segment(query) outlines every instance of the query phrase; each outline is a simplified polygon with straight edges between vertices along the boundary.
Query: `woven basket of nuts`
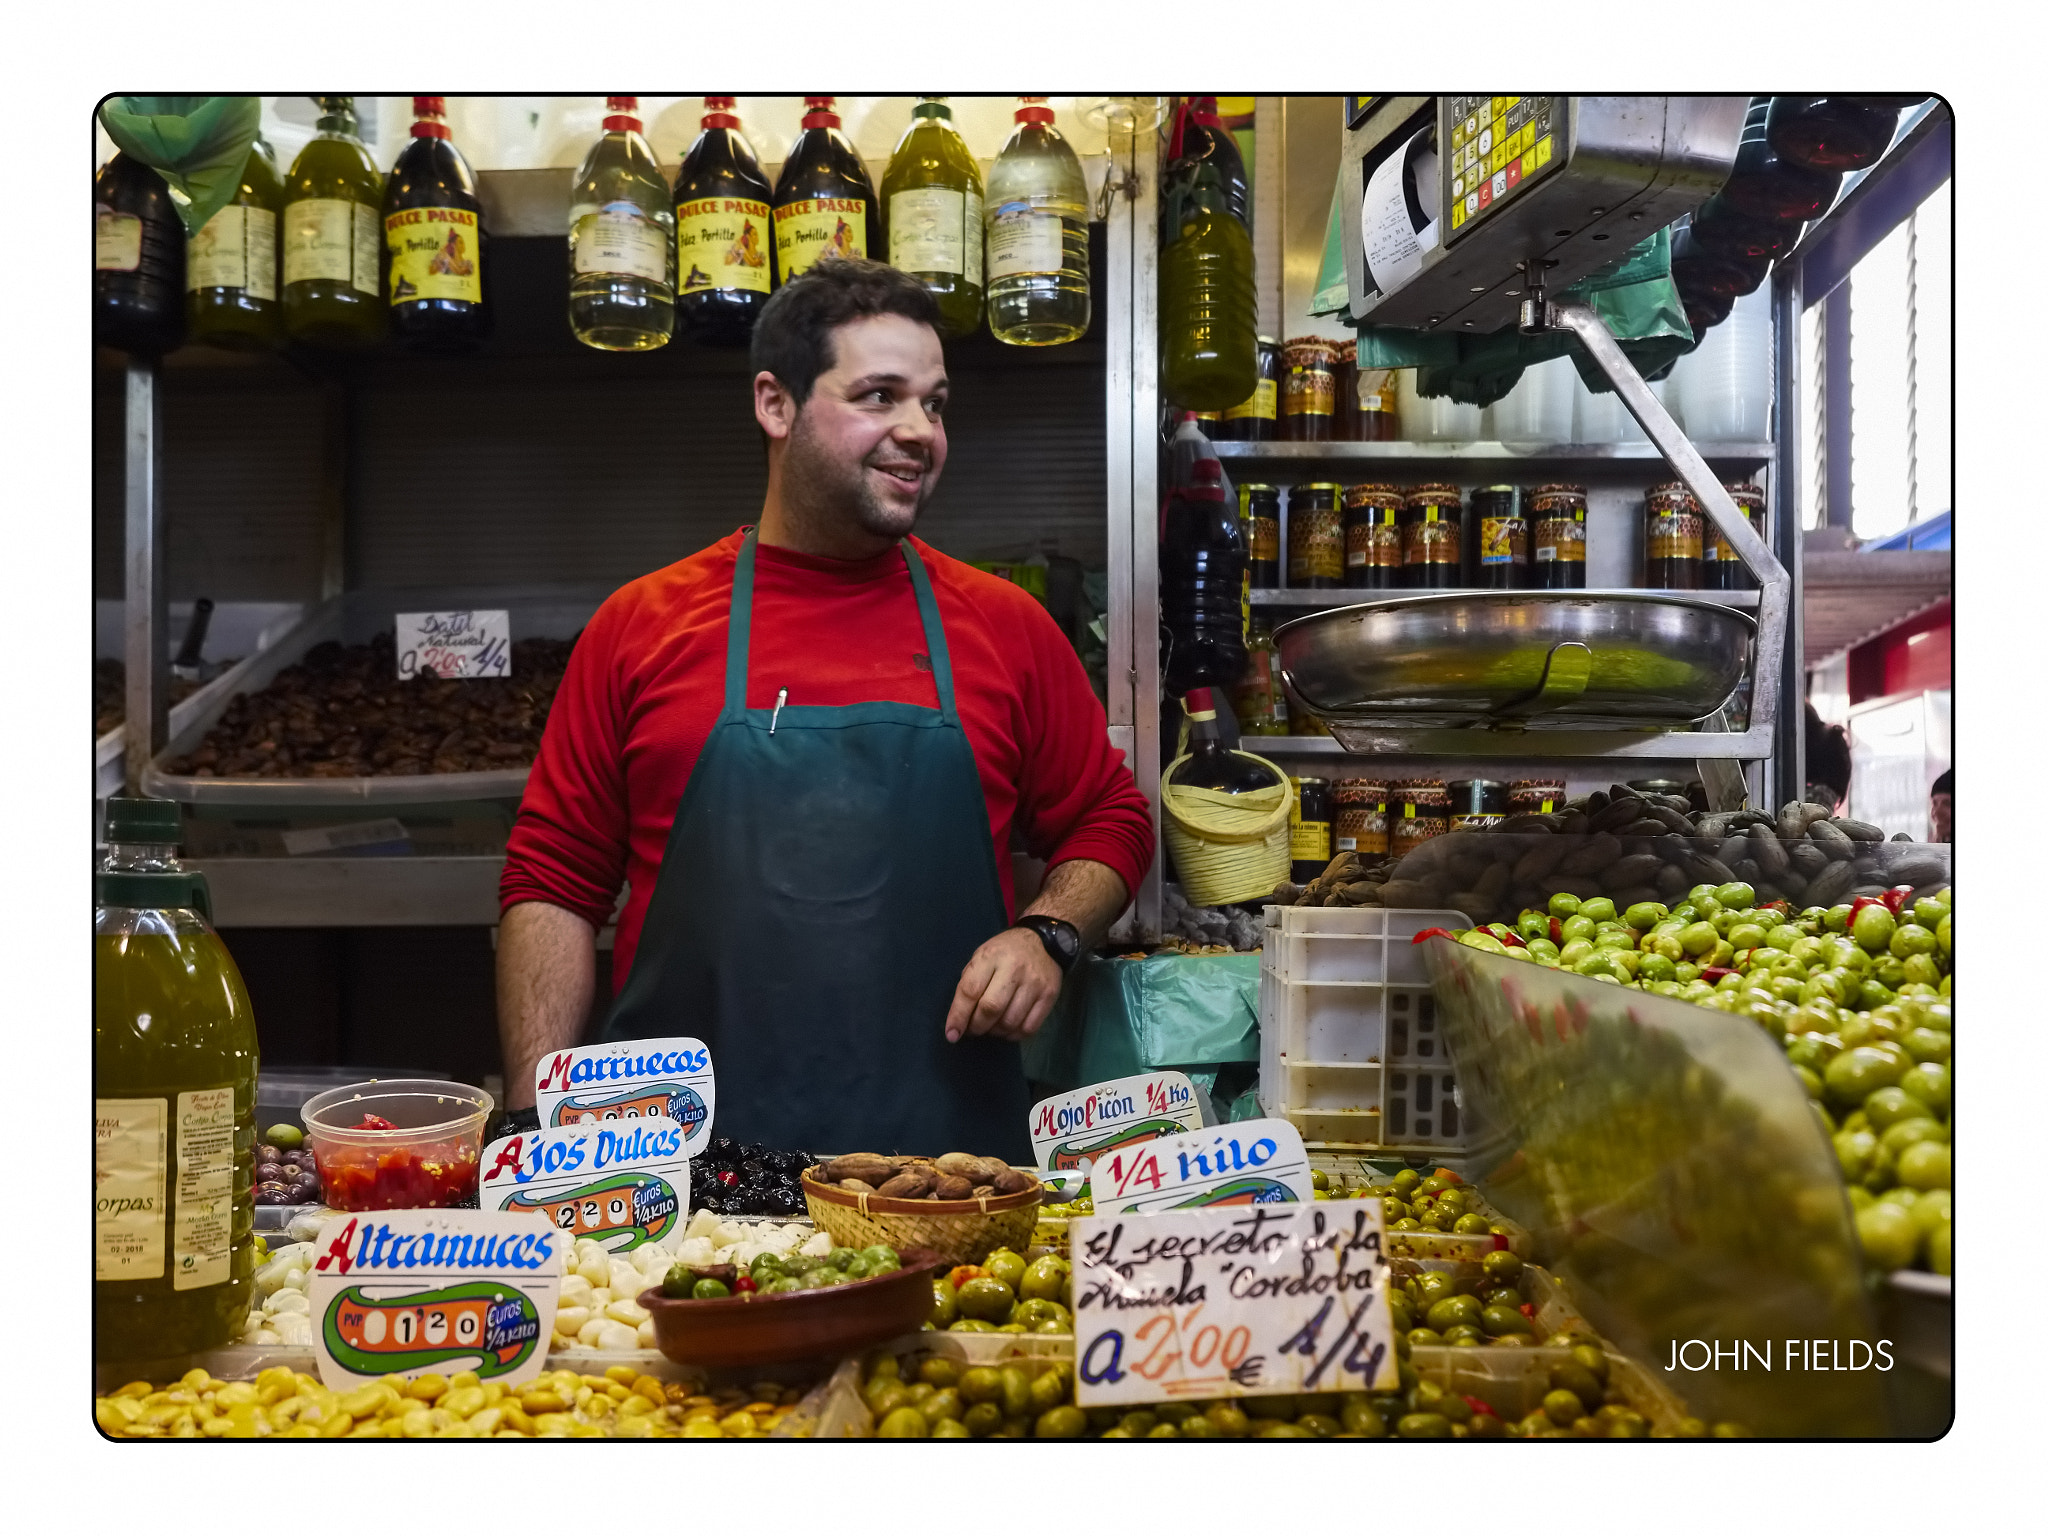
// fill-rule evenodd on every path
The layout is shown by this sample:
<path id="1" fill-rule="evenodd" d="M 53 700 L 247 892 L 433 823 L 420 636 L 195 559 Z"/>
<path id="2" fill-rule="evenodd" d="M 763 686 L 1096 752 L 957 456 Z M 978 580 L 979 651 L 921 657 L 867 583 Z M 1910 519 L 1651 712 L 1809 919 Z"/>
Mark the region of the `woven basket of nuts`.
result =
<path id="1" fill-rule="evenodd" d="M 957 1263 L 977 1264 L 998 1247 L 1028 1245 L 1044 1191 L 1034 1173 L 1010 1167 L 1000 1159 L 955 1152 L 936 1158 L 850 1153 L 804 1171 L 802 1187 L 813 1222 L 841 1245 L 863 1247 L 877 1243 L 929 1249 Z"/>

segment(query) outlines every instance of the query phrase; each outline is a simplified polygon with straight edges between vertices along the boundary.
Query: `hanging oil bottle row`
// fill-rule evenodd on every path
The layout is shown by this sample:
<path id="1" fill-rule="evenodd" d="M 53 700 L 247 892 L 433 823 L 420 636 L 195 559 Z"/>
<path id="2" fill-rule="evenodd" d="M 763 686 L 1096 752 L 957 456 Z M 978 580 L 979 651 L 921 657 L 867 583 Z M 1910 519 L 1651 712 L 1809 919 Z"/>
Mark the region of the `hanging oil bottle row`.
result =
<path id="1" fill-rule="evenodd" d="M 986 184 L 942 97 L 921 97 L 883 175 L 879 195 L 829 96 L 806 97 L 802 129 L 771 188 L 728 97 L 706 97 L 701 130 L 670 187 L 642 130 L 635 97 L 608 97 L 602 133 L 573 177 L 567 246 L 569 327 L 580 342 L 603 351 L 651 351 L 681 332 L 713 345 L 743 345 L 772 290 L 827 256 L 881 258 L 923 280 L 937 297 L 948 334 L 970 334 L 986 319 L 996 339 L 1016 345 L 1055 345 L 1083 336 L 1090 322 L 1087 192 L 1081 167 L 1042 97 L 1025 97 Z M 489 238 L 473 172 L 448 135 L 443 97 L 415 97 L 411 140 L 386 178 L 359 137 L 352 96 L 319 96 L 318 132 L 281 177 L 268 144 L 255 142 L 234 198 L 189 239 L 158 173 L 123 152 L 104 165 L 95 179 L 95 341 L 150 356 L 190 341 L 254 350 L 291 342 L 333 349 L 367 348 L 389 337 L 427 351 L 472 348 L 490 332 Z"/>

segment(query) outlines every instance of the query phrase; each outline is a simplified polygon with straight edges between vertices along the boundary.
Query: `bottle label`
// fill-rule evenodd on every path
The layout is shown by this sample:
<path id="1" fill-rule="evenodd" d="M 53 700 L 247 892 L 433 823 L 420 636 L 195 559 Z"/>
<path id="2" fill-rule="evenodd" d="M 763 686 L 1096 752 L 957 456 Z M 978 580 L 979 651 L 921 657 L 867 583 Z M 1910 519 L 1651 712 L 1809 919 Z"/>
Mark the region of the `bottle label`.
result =
<path id="1" fill-rule="evenodd" d="M 1523 564 L 1527 558 L 1527 531 L 1525 522 L 1519 518 L 1487 518 L 1480 519 L 1479 561 L 1484 566 Z"/>
<path id="2" fill-rule="evenodd" d="M 481 303 L 480 239 L 476 212 L 454 208 L 414 208 L 395 211 L 384 218 L 385 239 L 390 256 L 388 298 L 393 305 L 431 299 Z"/>
<path id="3" fill-rule="evenodd" d="M 353 273 L 350 285 L 357 291 L 373 297 L 378 294 L 381 247 L 380 215 L 378 210 L 362 203 L 352 203 L 353 215 Z"/>
<path id="4" fill-rule="evenodd" d="M 1251 515 L 1248 519 L 1250 560 L 1256 561 L 1277 562 L 1280 557 L 1280 527 L 1278 518 L 1270 515 Z"/>
<path id="5" fill-rule="evenodd" d="M 1289 508 L 1288 580 L 1291 585 L 1304 585 L 1315 579 L 1342 579 L 1345 567 L 1345 536 L 1340 513 L 1334 508 Z"/>
<path id="6" fill-rule="evenodd" d="M 1646 542 L 1646 554 L 1649 559 L 1683 559 L 1698 560 L 1702 557 L 1703 520 L 1693 513 L 1670 511 L 1653 514 L 1649 520 Z"/>
<path id="7" fill-rule="evenodd" d="M 782 281 L 786 282 L 828 256 L 866 258 L 866 202 L 859 198 L 815 198 L 791 202 L 774 210 L 776 254 Z"/>
<path id="8" fill-rule="evenodd" d="M 1533 528 L 1533 558 L 1538 563 L 1563 562 L 1584 564 L 1585 558 L 1585 531 L 1583 522 L 1576 517 L 1538 519 Z"/>
<path id="9" fill-rule="evenodd" d="M 1332 829 L 1329 821 L 1295 820 L 1290 827 L 1290 859 L 1300 861 L 1314 860 L 1327 863 L 1331 856 L 1330 848 Z"/>
<path id="10" fill-rule="evenodd" d="M 1372 568 L 1399 568 L 1403 562 L 1401 534 L 1397 525 L 1388 521 L 1370 522 L 1355 519 L 1346 526 L 1346 565 L 1353 570 Z"/>
<path id="11" fill-rule="evenodd" d="M 1336 392 L 1334 374 L 1329 368 L 1296 366 L 1287 371 L 1284 394 L 1285 410 L 1287 415 L 1334 415 L 1336 407 Z"/>
<path id="12" fill-rule="evenodd" d="M 1221 415 L 1224 420 L 1255 418 L 1273 421 L 1277 415 L 1278 386 L 1274 379 L 1260 379 L 1252 396 L 1238 405 L 1225 410 Z"/>
<path id="13" fill-rule="evenodd" d="M 1446 521 L 1441 508 L 1428 505 L 1417 520 L 1409 524 L 1404 542 L 1405 563 L 1409 565 L 1442 564 L 1457 564 L 1460 559 L 1459 527 L 1455 517 Z"/>
<path id="14" fill-rule="evenodd" d="M 629 205 L 615 204 L 580 218 L 572 233 L 573 269 L 576 275 L 608 275 L 632 277 L 658 283 L 669 282 L 669 235 L 666 229 Z"/>
<path id="15" fill-rule="evenodd" d="M 889 264 L 903 271 L 969 275 L 967 228 L 969 194 L 941 187 L 923 187 L 896 192 L 889 201 Z M 981 227 L 977 216 L 972 227 L 977 233 Z M 978 276 L 979 260 L 972 263 Z"/>
<path id="16" fill-rule="evenodd" d="M 182 1092 L 177 1097 L 177 1171 L 172 1238 L 173 1289 L 180 1291 L 220 1284 L 229 1279 L 235 1174 L 235 1104 L 232 1086 Z"/>
<path id="17" fill-rule="evenodd" d="M 987 232 L 987 266 L 990 282 L 1031 275 L 1057 275 L 1064 269 L 1064 220 L 1055 212 L 1033 210 L 1027 205 L 1005 204 L 990 221 Z"/>
<path id="18" fill-rule="evenodd" d="M 247 291 L 253 299 L 275 300 L 275 214 L 269 210 L 232 204 L 219 210 L 198 233 L 189 237 L 187 248 L 186 291 L 195 293 L 212 287 Z"/>
<path id="19" fill-rule="evenodd" d="M 95 212 L 94 246 L 95 270 L 131 272 L 140 268 L 142 247 L 142 219 L 138 216 L 100 209 Z"/>
<path id="20" fill-rule="evenodd" d="M 750 199 L 711 197 L 679 204 L 676 210 L 678 292 L 685 294 L 710 290 L 734 290 L 767 293 L 771 288 L 768 237 L 770 210 L 768 204 Z"/>
<path id="21" fill-rule="evenodd" d="M 304 281 L 321 280 L 363 286 L 354 278 L 357 263 L 356 210 L 362 206 L 346 199 L 306 199 L 288 204 L 284 216 L 283 245 L 283 278 L 286 285 Z M 374 265 L 368 292 L 375 292 Z M 374 222 L 374 212 L 362 210 Z"/>
<path id="22" fill-rule="evenodd" d="M 965 208 L 963 218 L 963 242 L 967 264 L 966 279 L 969 285 L 980 288 L 984 284 L 983 215 L 983 197 L 977 190 L 969 189 L 965 195 Z"/>
<path id="23" fill-rule="evenodd" d="M 167 1139 L 166 1104 L 161 1098 L 94 1100 L 94 1243 L 95 1281 L 161 1279 L 164 1267 L 164 1205 Z"/>

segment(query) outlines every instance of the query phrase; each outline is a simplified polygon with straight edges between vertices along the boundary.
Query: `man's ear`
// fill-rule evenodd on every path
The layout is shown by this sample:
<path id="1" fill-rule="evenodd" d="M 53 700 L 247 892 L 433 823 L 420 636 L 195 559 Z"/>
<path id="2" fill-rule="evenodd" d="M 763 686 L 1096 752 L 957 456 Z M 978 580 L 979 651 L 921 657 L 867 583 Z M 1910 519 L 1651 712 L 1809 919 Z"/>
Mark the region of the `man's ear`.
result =
<path id="1" fill-rule="evenodd" d="M 755 417 L 762 431 L 772 441 L 786 440 L 791 434 L 800 407 L 782 382 L 770 372 L 762 371 L 753 380 Z"/>

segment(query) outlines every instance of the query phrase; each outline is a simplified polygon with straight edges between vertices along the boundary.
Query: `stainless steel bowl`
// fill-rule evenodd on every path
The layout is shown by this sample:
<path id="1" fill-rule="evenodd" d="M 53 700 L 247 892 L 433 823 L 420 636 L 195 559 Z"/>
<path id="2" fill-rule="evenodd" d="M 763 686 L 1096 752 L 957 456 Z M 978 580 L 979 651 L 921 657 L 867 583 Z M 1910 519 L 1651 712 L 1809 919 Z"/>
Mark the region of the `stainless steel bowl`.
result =
<path id="1" fill-rule="evenodd" d="M 1630 724 L 1696 722 L 1728 702 L 1754 648 L 1755 622 L 1748 614 L 1709 601 L 1607 591 L 1420 594 L 1341 608 L 1287 622 L 1274 635 L 1290 686 L 1317 712 L 1339 719 L 1431 719 L 1464 723 L 1518 719 L 1587 725 L 1599 720 Z"/>

